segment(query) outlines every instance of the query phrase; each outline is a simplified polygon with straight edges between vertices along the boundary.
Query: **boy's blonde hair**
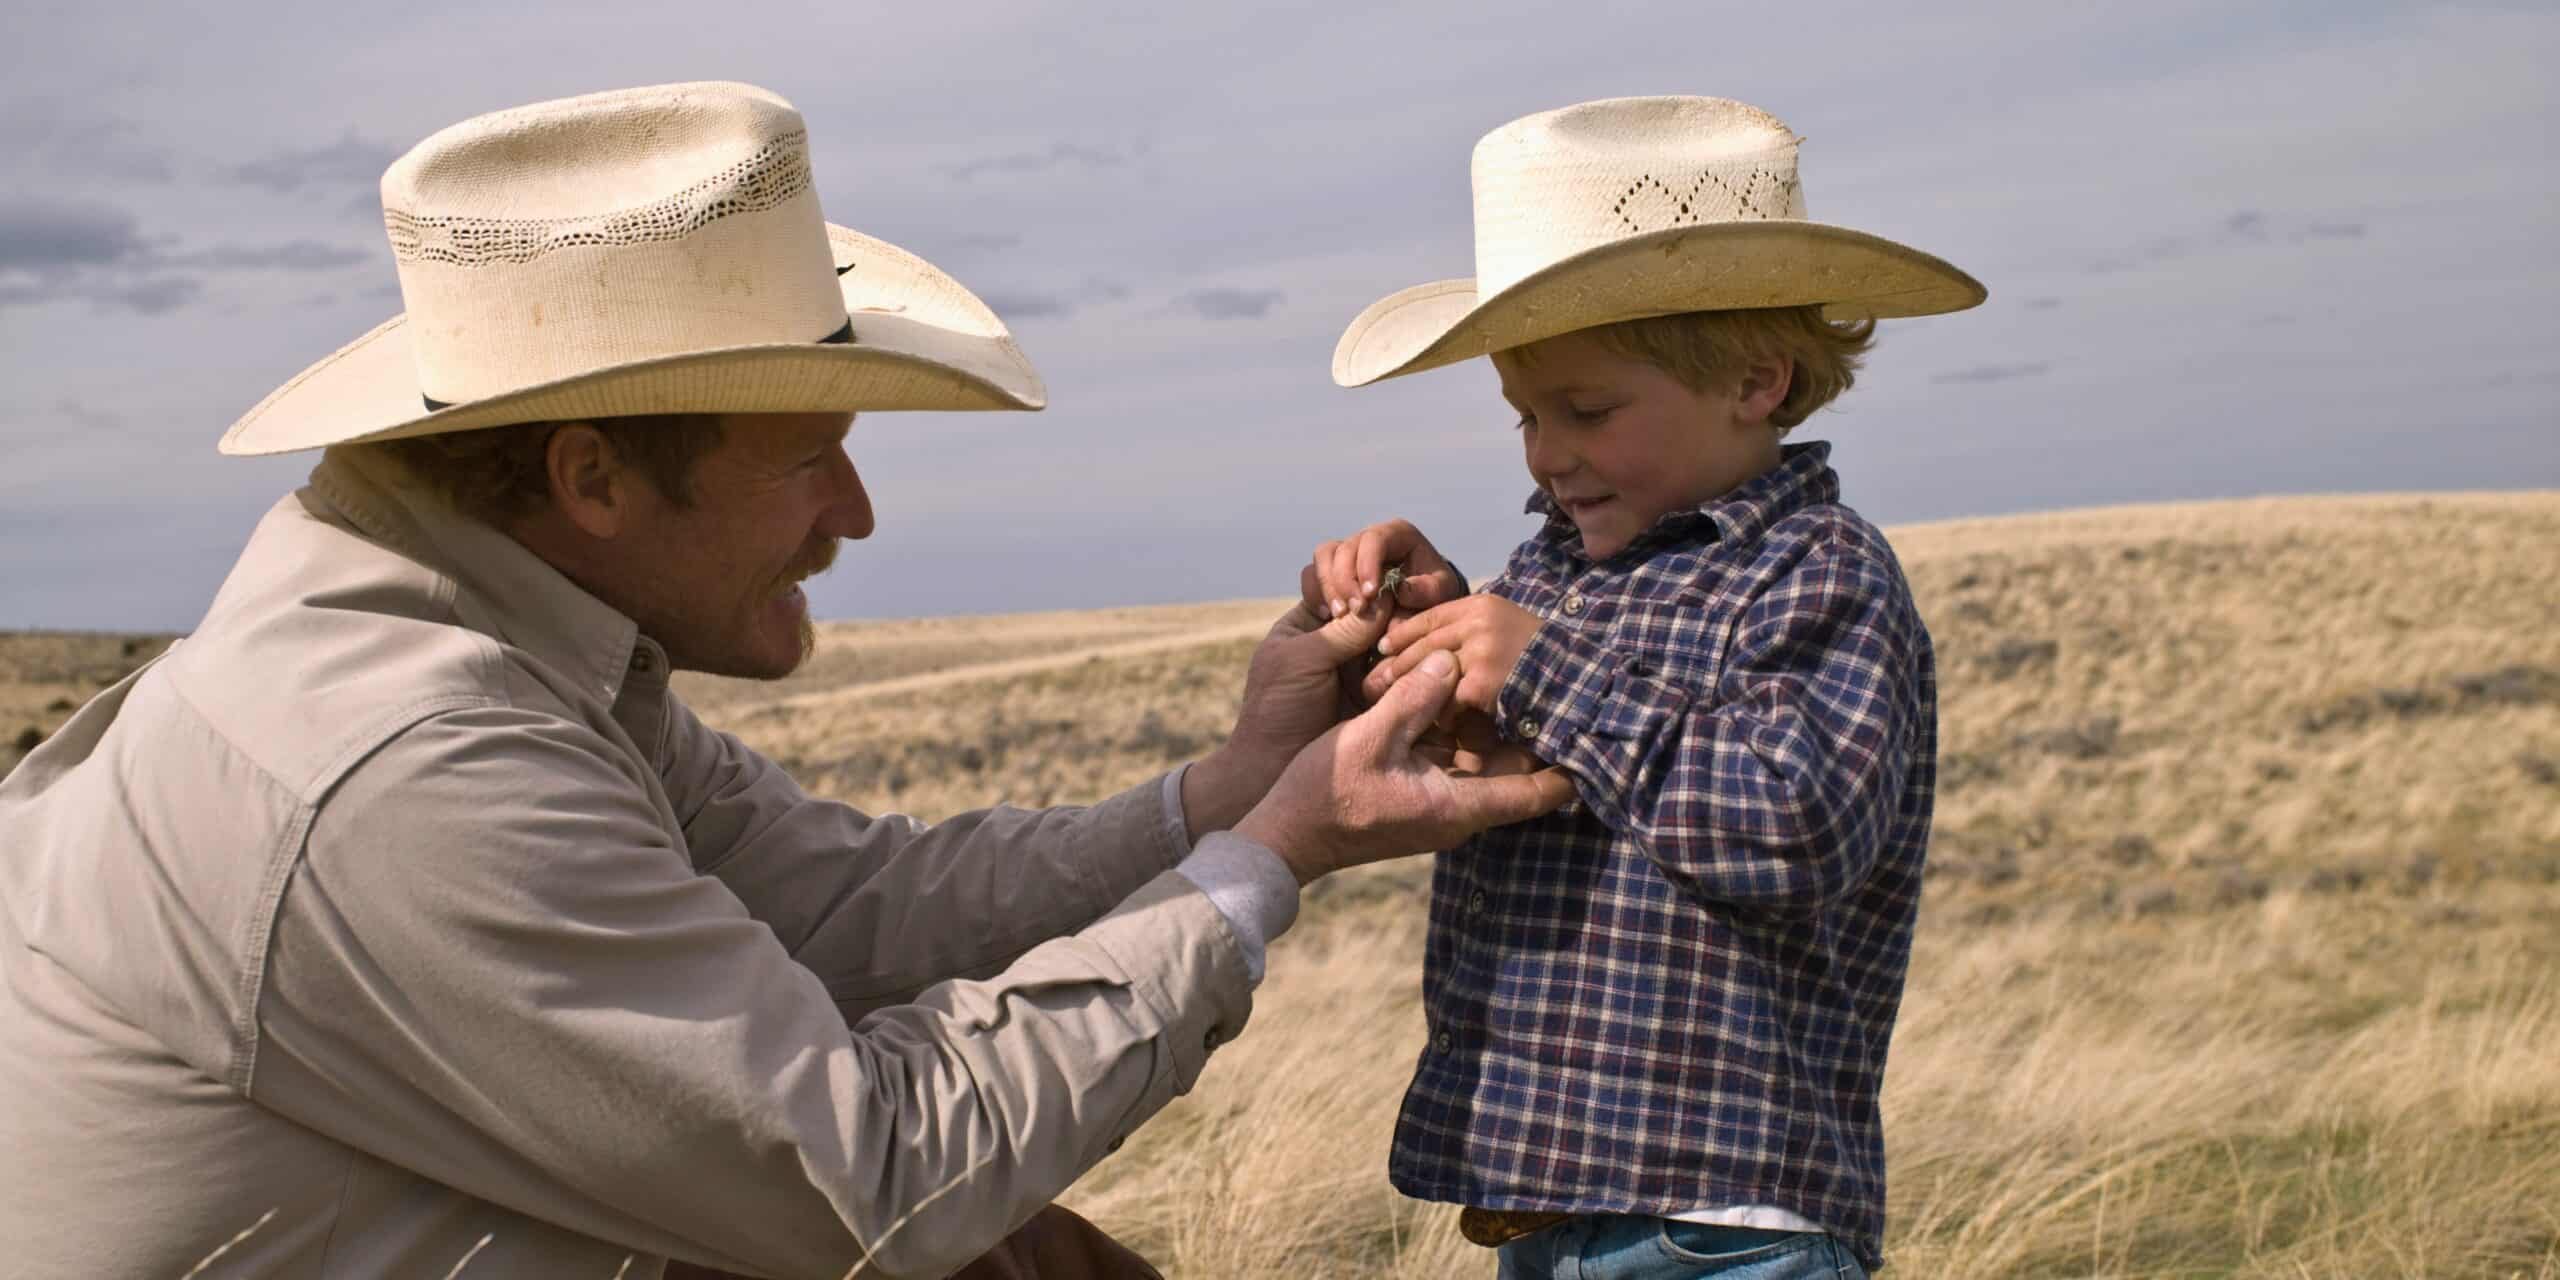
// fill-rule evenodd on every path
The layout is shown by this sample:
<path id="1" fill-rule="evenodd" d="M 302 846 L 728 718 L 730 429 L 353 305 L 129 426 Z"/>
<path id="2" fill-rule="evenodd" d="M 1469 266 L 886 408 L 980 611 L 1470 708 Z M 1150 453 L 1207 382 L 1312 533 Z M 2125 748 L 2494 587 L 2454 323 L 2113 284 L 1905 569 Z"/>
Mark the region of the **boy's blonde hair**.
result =
<path id="1" fill-rule="evenodd" d="M 1826 321 L 1818 304 L 1797 307 L 1701 311 L 1622 321 L 1582 330 L 1615 354 L 1653 364 L 1698 393 L 1734 391 L 1743 370 L 1757 359 L 1786 359 L 1794 365 L 1789 390 L 1769 420 L 1781 436 L 1849 388 L 1873 341 L 1874 320 Z M 1508 353 L 1526 363 L 1534 363 L 1534 345 Z"/>

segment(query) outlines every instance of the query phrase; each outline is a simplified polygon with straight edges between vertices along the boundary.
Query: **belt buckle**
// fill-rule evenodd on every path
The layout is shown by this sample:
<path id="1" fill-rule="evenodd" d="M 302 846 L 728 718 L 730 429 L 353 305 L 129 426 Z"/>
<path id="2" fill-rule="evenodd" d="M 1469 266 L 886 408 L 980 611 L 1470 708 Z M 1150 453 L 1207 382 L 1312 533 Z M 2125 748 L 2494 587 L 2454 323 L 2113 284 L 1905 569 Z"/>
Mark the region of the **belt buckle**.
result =
<path id="1" fill-rule="evenodd" d="M 1518 1238 L 1535 1233 L 1568 1220 L 1573 1215 L 1561 1212 L 1496 1210 L 1468 1206 L 1461 1209 L 1458 1226 L 1461 1236 L 1473 1244 L 1486 1247 L 1496 1247 Z"/>

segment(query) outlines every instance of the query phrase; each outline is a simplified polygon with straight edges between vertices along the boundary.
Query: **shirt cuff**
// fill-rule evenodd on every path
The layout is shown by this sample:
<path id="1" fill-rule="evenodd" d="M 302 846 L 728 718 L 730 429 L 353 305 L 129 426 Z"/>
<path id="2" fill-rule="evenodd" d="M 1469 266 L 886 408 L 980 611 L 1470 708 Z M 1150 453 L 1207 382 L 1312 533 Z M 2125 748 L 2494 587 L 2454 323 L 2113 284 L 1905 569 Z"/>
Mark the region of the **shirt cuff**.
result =
<path id="1" fill-rule="evenodd" d="M 1274 852 L 1247 838 L 1223 831 L 1207 834 L 1174 869 L 1197 886 L 1228 921 L 1243 952 L 1250 981 L 1258 986 L 1264 974 L 1266 945 L 1293 924 L 1301 902 L 1297 878 Z"/>
<path id="2" fill-rule="evenodd" d="M 1187 761 L 1167 774 L 1163 783 L 1162 796 L 1165 813 L 1165 829 L 1169 846 L 1177 851 L 1177 856 L 1187 856 L 1193 848 L 1183 805 L 1183 781 L 1191 764 Z"/>

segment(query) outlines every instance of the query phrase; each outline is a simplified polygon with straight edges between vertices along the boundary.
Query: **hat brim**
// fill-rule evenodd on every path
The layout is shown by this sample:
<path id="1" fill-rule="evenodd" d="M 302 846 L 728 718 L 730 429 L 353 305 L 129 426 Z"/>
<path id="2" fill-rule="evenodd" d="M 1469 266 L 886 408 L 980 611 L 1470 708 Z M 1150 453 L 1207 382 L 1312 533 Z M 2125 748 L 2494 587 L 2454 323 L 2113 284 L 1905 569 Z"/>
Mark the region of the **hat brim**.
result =
<path id="1" fill-rule="evenodd" d="M 1868 233 L 1818 223 L 1773 220 L 1686 226 L 1629 237 L 1563 259 L 1481 299 L 1474 280 L 1448 280 L 1408 288 L 1367 307 L 1347 328 L 1334 353 L 1333 376 L 1338 385 L 1351 387 L 1443 366 L 1597 325 L 1691 311 L 1820 305 L 1831 319 L 1912 317 L 1963 310 L 1983 302 L 1988 292 L 1975 278 L 1939 258 Z"/>
<path id="2" fill-rule="evenodd" d="M 224 455 L 258 455 L 540 421 L 682 412 L 726 413 L 927 410 L 1038 410 L 1046 405 L 1045 385 L 993 310 L 952 278 L 906 250 L 847 228 L 827 226 L 852 329 L 851 343 L 758 344 L 693 351 L 623 364 L 430 411 L 422 397 L 405 315 L 393 318 L 298 374 L 237 421 L 220 440 Z"/>

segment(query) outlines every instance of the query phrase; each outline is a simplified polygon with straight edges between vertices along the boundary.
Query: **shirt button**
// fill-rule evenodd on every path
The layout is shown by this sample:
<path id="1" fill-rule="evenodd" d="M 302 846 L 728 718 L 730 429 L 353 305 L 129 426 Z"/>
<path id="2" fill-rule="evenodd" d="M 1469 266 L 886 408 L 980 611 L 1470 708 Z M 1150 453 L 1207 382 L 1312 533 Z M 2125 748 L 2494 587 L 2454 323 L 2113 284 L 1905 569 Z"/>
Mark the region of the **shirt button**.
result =
<path id="1" fill-rule="evenodd" d="M 1488 897 L 1483 891 L 1479 890 L 1471 894 L 1468 903 L 1468 909 L 1471 914 L 1481 914 L 1486 910 L 1488 903 Z"/>
<path id="2" fill-rule="evenodd" d="M 1584 609 L 1584 599 L 1577 593 L 1570 593 L 1563 599 L 1563 609 L 1569 615 L 1579 615 Z"/>
<path id="3" fill-rule="evenodd" d="M 1434 1037 L 1434 1044 L 1436 1051 L 1444 1055 L 1454 1051 L 1454 1037 L 1450 1032 L 1443 1030 Z"/>
<path id="4" fill-rule="evenodd" d="M 1541 729 L 1540 722 L 1534 717 L 1524 717 L 1518 723 L 1518 732 L 1525 737 L 1535 737 Z"/>
<path id="5" fill-rule="evenodd" d="M 652 667 L 652 659 L 646 650 L 639 650 L 634 653 L 630 663 L 631 671 L 647 673 Z"/>

